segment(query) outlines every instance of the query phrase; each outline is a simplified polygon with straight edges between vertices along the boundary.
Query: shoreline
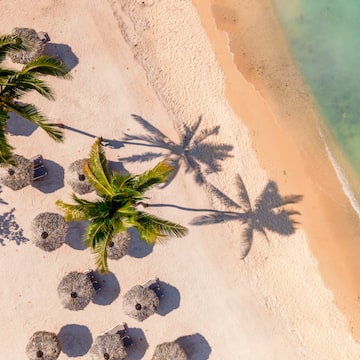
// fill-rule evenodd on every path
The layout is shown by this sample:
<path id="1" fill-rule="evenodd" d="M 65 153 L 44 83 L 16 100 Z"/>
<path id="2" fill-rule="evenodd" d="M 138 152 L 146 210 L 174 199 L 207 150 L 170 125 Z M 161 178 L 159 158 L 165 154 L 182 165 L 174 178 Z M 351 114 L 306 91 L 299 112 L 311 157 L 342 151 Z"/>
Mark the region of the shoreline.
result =
<path id="1" fill-rule="evenodd" d="M 319 269 L 326 286 L 331 289 L 334 294 L 337 306 L 347 319 L 349 327 L 356 339 L 360 341 L 360 306 L 358 300 L 360 289 L 360 282 L 357 276 L 360 270 L 358 258 L 360 244 L 356 243 L 360 228 L 357 215 L 344 191 L 333 166 L 326 154 L 326 150 L 318 131 L 318 125 L 321 120 L 309 91 L 301 78 L 290 53 L 270 1 L 266 0 L 256 5 L 244 0 L 235 8 L 232 1 L 212 1 L 212 6 L 202 4 L 201 0 L 192 0 L 226 78 L 226 95 L 232 108 L 247 126 L 260 163 L 272 179 L 277 181 L 282 192 L 304 194 L 304 200 L 300 205 L 302 215 L 300 220 L 304 228 L 311 251 L 317 260 Z M 250 82 L 253 86 L 253 93 L 258 93 L 268 108 L 268 116 L 265 121 L 257 117 L 258 109 L 251 109 L 252 116 L 243 116 L 250 111 L 246 106 L 247 96 L 251 96 L 240 91 L 241 85 Z M 268 138 L 267 134 L 272 134 L 272 143 Z M 321 163 L 312 160 L 321 160 Z"/>

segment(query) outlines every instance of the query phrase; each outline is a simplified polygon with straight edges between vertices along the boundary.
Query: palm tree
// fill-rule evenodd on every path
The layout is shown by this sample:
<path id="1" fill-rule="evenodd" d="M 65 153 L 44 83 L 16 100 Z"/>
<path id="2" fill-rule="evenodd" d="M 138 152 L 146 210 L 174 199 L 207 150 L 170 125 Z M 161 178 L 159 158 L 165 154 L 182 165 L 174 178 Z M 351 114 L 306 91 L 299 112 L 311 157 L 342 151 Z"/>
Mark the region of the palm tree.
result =
<path id="1" fill-rule="evenodd" d="M 85 243 L 96 255 L 97 270 L 103 273 L 108 271 L 107 256 L 107 248 L 115 235 L 125 231 L 131 227 L 135 227 L 138 231 L 140 238 L 147 243 L 154 243 L 158 238 L 162 239 L 168 236 L 183 237 L 187 232 L 187 228 L 139 210 L 137 207 L 141 201 L 145 199 L 144 192 L 156 184 L 164 183 L 174 169 L 166 158 L 150 170 L 138 175 L 117 173 L 109 171 L 102 143 L 102 139 L 98 138 L 93 145 L 90 154 L 89 160 L 84 162 L 84 173 L 88 180 L 95 189 L 100 198 L 95 201 L 89 201 L 78 197 L 73 193 L 72 198 L 76 204 L 67 204 L 59 200 L 55 203 L 65 211 L 65 217 L 66 221 L 90 220 L 85 232 Z"/>
<path id="2" fill-rule="evenodd" d="M 0 164 L 14 164 L 14 160 L 12 154 L 13 147 L 8 143 L 6 136 L 6 125 L 9 118 L 9 113 L 11 112 L 32 122 L 47 132 L 50 137 L 59 142 L 63 141 L 63 135 L 57 124 L 50 124 L 34 105 L 25 103 L 17 102 L 22 96 L 31 91 L 35 91 L 50 100 L 54 100 L 54 95 L 52 91 L 40 77 L 44 75 L 50 75 L 65 78 L 70 78 L 68 71 L 63 63 L 59 60 L 45 55 L 41 55 L 36 59 L 23 66 L 21 70 L 13 70 L 0 67 Z M 2 35 L 0 38 L 0 62 L 11 52 L 26 49 L 19 37 L 15 35 Z"/>

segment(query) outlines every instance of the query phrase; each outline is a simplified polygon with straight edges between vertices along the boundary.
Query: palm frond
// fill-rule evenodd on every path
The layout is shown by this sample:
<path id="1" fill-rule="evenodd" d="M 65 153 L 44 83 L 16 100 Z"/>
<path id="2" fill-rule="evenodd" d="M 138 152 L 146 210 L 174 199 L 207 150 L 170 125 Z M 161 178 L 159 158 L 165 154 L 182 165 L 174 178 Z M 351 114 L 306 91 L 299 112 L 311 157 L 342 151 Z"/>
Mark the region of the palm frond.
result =
<path id="1" fill-rule="evenodd" d="M 72 197 L 75 203 L 76 204 L 69 204 L 62 201 L 57 199 L 56 204 L 61 209 L 65 210 L 65 214 L 64 216 L 66 221 L 70 221 L 85 220 L 89 219 L 91 216 L 91 210 L 97 210 L 98 203 L 89 201 L 79 198 L 74 194 L 72 194 Z"/>
<path id="2" fill-rule="evenodd" d="M 189 146 L 199 127 L 202 121 L 202 116 L 199 116 L 199 118 L 197 122 L 191 127 L 184 125 L 184 131 L 182 135 L 181 142 L 182 145 L 184 149 L 188 147 Z"/>
<path id="3" fill-rule="evenodd" d="M 158 163 L 154 168 L 139 175 L 134 181 L 134 189 L 141 193 L 142 193 L 154 185 L 166 182 L 169 177 L 174 169 L 169 159 L 165 159 Z"/>
<path id="4" fill-rule="evenodd" d="M 84 163 L 84 172 L 86 176 L 89 181 L 99 193 L 109 196 L 113 196 L 114 192 L 111 185 L 111 176 L 107 166 L 107 162 L 102 144 L 102 138 L 97 138 L 91 149 L 90 154 L 89 160 Z"/>
<path id="5" fill-rule="evenodd" d="M 5 80 L 4 77 L 1 81 L 1 84 L 3 87 L 1 94 L 12 98 L 18 98 L 28 92 L 33 90 L 37 92 L 49 100 L 54 100 L 54 95 L 52 91 L 45 82 L 38 78 L 34 74 L 28 73 L 16 72 L 15 74 L 8 76 Z"/>
<path id="6" fill-rule="evenodd" d="M 159 238 L 164 238 L 169 236 L 182 237 L 186 235 L 188 231 L 187 227 L 156 217 L 156 216 L 141 212 L 138 212 L 137 223 L 134 225 L 137 229 L 139 233 L 140 238 L 146 242 L 150 244 L 155 242 Z"/>
<path id="7" fill-rule="evenodd" d="M 52 124 L 48 123 L 45 117 L 38 111 L 36 107 L 30 104 L 26 104 L 24 105 L 7 102 L 6 104 L 2 104 L 7 109 L 5 110 L 11 111 L 24 118 L 32 122 L 43 129 L 51 138 L 58 142 L 63 142 L 63 134 L 61 130 Z"/>
<path id="8" fill-rule="evenodd" d="M 15 161 L 13 160 L 12 153 L 13 147 L 7 142 L 6 133 L 6 125 L 8 117 L 8 113 L 0 109 L 0 166 L 2 166 L 10 164 L 15 165 Z"/>
<path id="9" fill-rule="evenodd" d="M 23 66 L 21 73 L 33 73 L 45 75 L 48 75 L 70 79 L 71 75 L 69 74 L 68 70 L 63 62 L 55 58 L 46 55 L 42 55 Z"/>
<path id="10" fill-rule="evenodd" d="M 284 205 L 293 204 L 301 201 L 302 199 L 303 201 L 303 195 L 298 195 L 292 194 L 294 195 L 290 195 L 284 196 L 282 198 L 282 205 Z"/>
<path id="11" fill-rule="evenodd" d="M 14 51 L 25 50 L 28 48 L 23 43 L 20 37 L 10 34 L 0 35 L 0 62 L 4 60 L 5 56 L 11 51 Z"/>
<path id="12" fill-rule="evenodd" d="M 216 126 L 211 129 L 206 129 L 202 130 L 198 136 L 193 140 L 194 145 L 198 145 L 199 144 L 207 138 L 213 135 L 218 135 L 220 128 L 220 126 Z"/>

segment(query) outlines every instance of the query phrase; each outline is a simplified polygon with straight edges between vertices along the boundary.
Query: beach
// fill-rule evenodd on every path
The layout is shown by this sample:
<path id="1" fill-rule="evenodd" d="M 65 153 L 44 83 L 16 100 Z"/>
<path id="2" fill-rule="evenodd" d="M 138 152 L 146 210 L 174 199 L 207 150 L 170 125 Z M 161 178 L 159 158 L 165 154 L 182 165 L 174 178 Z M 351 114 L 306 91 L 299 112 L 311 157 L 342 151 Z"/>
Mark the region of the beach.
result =
<path id="1" fill-rule="evenodd" d="M 17 118 L 10 118 L 8 136 L 17 153 L 28 158 L 41 153 L 49 175 L 18 192 L 1 185 L 0 199 L 2 284 L 1 315 L 2 322 L 0 346 L 2 355 L 24 360 L 27 341 L 35 331 L 45 330 L 57 333 L 63 350 L 58 359 L 76 358 L 90 359 L 90 348 L 96 336 L 117 323 L 127 321 L 134 343 L 126 359 L 150 359 L 157 343 L 180 339 L 191 360 L 220 359 L 353 359 L 360 357 L 358 254 L 359 220 L 335 173 L 317 128 L 321 118 L 295 66 L 269 1 L 238 1 L 238 7 L 231 1 L 178 1 L 174 0 L 114 1 L 5 1 L 1 3 L 3 18 L 0 33 L 9 33 L 15 27 L 30 27 L 50 34 L 49 53 L 62 59 L 70 69 L 72 80 L 46 79 L 56 93 L 56 102 L 51 102 L 32 94 L 25 99 L 35 103 L 52 121 L 66 124 L 64 143 L 55 143 L 42 131 Z M 163 150 L 122 142 L 125 133 L 134 136 L 147 133 L 138 119 L 142 119 L 179 145 L 187 132 L 205 137 L 203 148 L 196 142 L 191 152 L 198 160 L 203 182 L 196 181 L 197 169 L 181 165 L 177 174 L 166 188 L 151 190 L 152 213 L 189 227 L 189 235 L 150 246 L 133 238 L 128 255 L 118 261 L 109 261 L 111 272 L 102 278 L 103 290 L 84 310 L 74 312 L 63 308 L 56 292 L 59 281 L 70 270 L 84 271 L 94 267 L 94 257 L 82 245 L 84 223 L 71 223 L 66 245 L 49 254 L 31 244 L 31 220 L 42 211 L 62 213 L 55 205 L 55 200 L 71 201 L 71 189 L 65 179 L 67 168 L 74 160 L 86 158 L 96 137 L 104 137 L 106 155 L 114 169 L 139 173 L 151 167 L 159 158 L 141 162 L 125 162 L 124 158 Z M 126 316 L 122 307 L 123 296 L 129 288 L 158 276 L 164 285 L 164 297 L 157 313 L 140 323 Z M 286 206 L 293 212 L 294 230 L 279 206 L 267 216 L 256 204 L 267 195 L 272 199 L 277 196 L 301 195 L 303 199 Z M 246 189 L 251 206 L 246 208 L 248 216 L 258 222 L 252 228 L 251 246 L 244 260 L 244 207 L 240 206 L 239 179 Z M 212 212 L 225 220 L 217 223 L 199 225 L 199 217 Z M 231 45 L 232 36 L 241 34 L 234 43 L 241 48 Z M 213 155 L 219 154 L 215 165 Z"/>

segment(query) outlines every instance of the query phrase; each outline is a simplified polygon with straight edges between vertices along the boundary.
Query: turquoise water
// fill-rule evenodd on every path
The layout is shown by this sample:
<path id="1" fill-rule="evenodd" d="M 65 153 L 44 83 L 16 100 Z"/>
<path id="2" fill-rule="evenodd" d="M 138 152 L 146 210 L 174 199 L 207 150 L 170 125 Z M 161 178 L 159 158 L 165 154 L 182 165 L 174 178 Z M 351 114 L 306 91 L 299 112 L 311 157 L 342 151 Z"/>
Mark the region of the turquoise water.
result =
<path id="1" fill-rule="evenodd" d="M 360 177 L 360 0 L 273 0 L 277 13 L 290 45 L 292 52 L 305 79 L 312 91 L 318 103 L 325 120 L 335 139 L 353 168 Z"/>

